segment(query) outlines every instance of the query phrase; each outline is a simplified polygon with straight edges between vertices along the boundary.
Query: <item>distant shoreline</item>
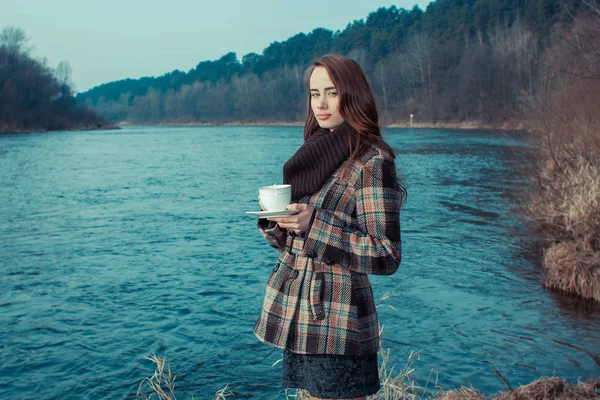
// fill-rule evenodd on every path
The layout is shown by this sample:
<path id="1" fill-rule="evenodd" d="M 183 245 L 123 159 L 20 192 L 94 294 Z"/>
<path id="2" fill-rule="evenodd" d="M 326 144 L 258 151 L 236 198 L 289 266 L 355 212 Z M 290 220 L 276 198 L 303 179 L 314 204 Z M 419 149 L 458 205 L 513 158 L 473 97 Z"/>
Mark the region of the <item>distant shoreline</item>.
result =
<path id="1" fill-rule="evenodd" d="M 20 134 L 39 133 L 43 133 L 63 131 L 83 131 L 106 130 L 110 130 L 121 129 L 119 124 L 115 123 L 113 124 L 93 127 L 87 126 L 79 126 L 71 127 L 64 129 L 48 130 L 50 129 L 40 127 L 36 128 L 10 130 L 0 129 L 0 135 L 9 134 Z"/>
<path id="2" fill-rule="evenodd" d="M 154 126 L 183 127 L 204 126 L 208 127 L 221 126 L 249 126 L 282 127 L 293 126 L 302 127 L 305 123 L 300 121 L 294 122 L 279 121 L 273 122 L 243 122 L 239 121 L 219 123 L 187 122 L 188 123 L 178 122 L 138 123 L 132 123 L 128 121 L 120 121 L 112 124 L 98 127 L 82 126 L 73 127 L 66 129 L 49 130 L 45 128 L 37 128 L 18 130 L 4 130 L 0 129 L 0 134 L 15 134 L 38 133 L 45 133 L 55 131 L 84 131 L 105 130 L 120 129 L 121 126 Z M 401 128 L 424 129 L 444 129 L 467 130 L 492 130 L 509 131 L 528 130 L 524 121 L 508 121 L 496 124 L 484 124 L 477 121 L 465 121 L 463 122 L 414 122 L 412 125 L 407 122 L 394 123 L 386 125 L 382 125 L 381 128 Z"/>
<path id="3" fill-rule="evenodd" d="M 509 131 L 522 130 L 527 130 L 525 123 L 521 121 L 507 121 L 496 124 L 486 124 L 476 121 L 466 121 L 462 122 L 416 122 L 412 124 L 406 122 L 394 123 L 386 125 L 381 125 L 381 128 L 402 128 L 425 129 L 446 129 L 469 130 L 505 130 Z M 173 127 L 212 126 L 270 126 L 274 127 L 281 126 L 295 126 L 302 127 L 305 123 L 300 121 L 294 122 L 277 121 L 275 122 L 243 122 L 239 121 L 219 123 L 193 122 L 161 122 L 149 124 L 143 123 L 132 123 L 128 121 L 121 121 L 116 124 L 119 126 L 126 126 L 130 125 L 137 126 L 169 126 Z"/>
<path id="4" fill-rule="evenodd" d="M 382 127 L 385 128 L 416 128 L 420 129 L 424 128 L 431 129 L 446 129 L 469 130 L 506 130 L 510 131 L 523 130 L 529 130 L 523 121 L 512 120 L 514 121 L 506 121 L 495 124 L 485 124 L 478 121 L 448 122 L 420 122 L 411 124 L 406 122 L 398 123 L 393 123 Z"/>
<path id="5" fill-rule="evenodd" d="M 232 122 L 216 123 L 194 122 L 160 122 L 147 124 L 142 122 L 138 123 L 134 123 L 127 121 L 116 122 L 118 126 L 168 126 L 175 127 L 182 126 L 180 127 L 191 126 L 208 126 L 206 127 L 215 126 L 303 126 L 304 122 L 286 122 L 282 121 L 276 122 Z"/>

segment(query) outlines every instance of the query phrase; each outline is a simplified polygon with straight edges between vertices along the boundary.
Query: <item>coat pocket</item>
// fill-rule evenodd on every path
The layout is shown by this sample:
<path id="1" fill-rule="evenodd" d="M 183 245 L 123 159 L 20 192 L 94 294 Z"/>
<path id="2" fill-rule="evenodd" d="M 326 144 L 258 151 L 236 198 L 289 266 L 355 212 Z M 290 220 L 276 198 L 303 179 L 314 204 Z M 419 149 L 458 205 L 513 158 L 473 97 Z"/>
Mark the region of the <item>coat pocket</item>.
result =
<path id="1" fill-rule="evenodd" d="M 278 270 L 279 270 L 281 262 L 282 261 L 278 260 L 273 267 L 272 270 L 269 275 L 267 282 L 267 287 L 271 286 L 273 280 L 276 275 Z"/>
<path id="2" fill-rule="evenodd" d="M 325 319 L 325 315 L 323 307 L 323 288 L 324 272 L 313 272 L 313 273 L 310 285 L 310 306 L 311 316 L 314 321 Z"/>
<path id="3" fill-rule="evenodd" d="M 289 295 L 289 287 L 292 281 L 297 277 L 299 273 L 280 259 L 274 266 L 267 282 L 267 294 L 272 296 L 279 297 L 286 295 Z"/>
<path id="4" fill-rule="evenodd" d="M 358 324 L 358 329 L 361 346 L 370 349 L 376 349 L 378 345 L 379 335 L 379 325 L 376 307 L 371 286 L 367 276 L 363 274 L 356 274 L 352 273 L 352 307 L 355 311 Z"/>
<path id="5" fill-rule="evenodd" d="M 352 287 L 352 305 L 357 307 L 358 318 L 360 319 L 376 313 L 376 309 L 371 286 L 367 274 L 351 273 Z"/>
<path id="6" fill-rule="evenodd" d="M 350 215 L 353 207 L 355 206 L 354 194 L 353 189 L 346 184 L 339 181 L 332 181 L 323 188 L 321 189 L 320 202 L 317 202 L 317 207 L 334 212 L 338 212 L 341 214 L 346 214 Z"/>

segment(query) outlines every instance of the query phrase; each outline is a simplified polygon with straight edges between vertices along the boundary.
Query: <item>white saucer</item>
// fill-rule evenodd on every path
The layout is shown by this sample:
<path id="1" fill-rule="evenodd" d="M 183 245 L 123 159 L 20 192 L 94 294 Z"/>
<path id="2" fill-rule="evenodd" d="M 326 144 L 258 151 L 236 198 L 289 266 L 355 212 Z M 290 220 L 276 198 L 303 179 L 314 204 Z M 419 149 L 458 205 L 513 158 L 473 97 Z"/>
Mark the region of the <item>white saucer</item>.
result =
<path id="1" fill-rule="evenodd" d="M 260 218 L 277 217 L 294 215 L 299 213 L 299 210 L 285 210 L 281 211 L 264 211 L 252 212 L 250 211 L 245 213 L 252 215 L 257 216 Z"/>

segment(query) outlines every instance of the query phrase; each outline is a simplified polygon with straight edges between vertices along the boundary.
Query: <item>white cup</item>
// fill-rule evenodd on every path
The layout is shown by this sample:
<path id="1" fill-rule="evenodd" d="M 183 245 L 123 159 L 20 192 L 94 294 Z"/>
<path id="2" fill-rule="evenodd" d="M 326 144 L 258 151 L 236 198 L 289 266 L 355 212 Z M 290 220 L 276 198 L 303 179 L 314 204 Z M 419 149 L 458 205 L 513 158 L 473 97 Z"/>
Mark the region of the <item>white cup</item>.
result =
<path id="1" fill-rule="evenodd" d="M 280 185 L 276 184 L 274 185 L 266 186 L 259 188 L 260 201 L 267 211 L 282 211 L 286 210 L 287 205 L 289 205 L 291 200 L 291 185 L 287 184 Z"/>

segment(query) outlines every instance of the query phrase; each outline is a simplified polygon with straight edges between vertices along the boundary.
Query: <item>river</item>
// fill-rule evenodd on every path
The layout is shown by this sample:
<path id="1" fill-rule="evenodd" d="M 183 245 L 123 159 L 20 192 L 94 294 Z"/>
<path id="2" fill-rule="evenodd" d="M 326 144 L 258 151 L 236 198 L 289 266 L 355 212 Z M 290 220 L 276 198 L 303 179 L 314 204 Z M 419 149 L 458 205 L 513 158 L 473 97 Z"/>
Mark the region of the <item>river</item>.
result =
<path id="1" fill-rule="evenodd" d="M 278 253 L 266 243 L 245 211 L 258 210 L 257 187 L 281 181 L 281 167 L 302 142 L 301 127 L 129 127 L 116 131 L 79 132 L 9 135 L 0 136 L 0 340 L 0 397 L 54 399 L 134 398 L 140 381 L 153 373 L 153 364 L 144 358 L 152 353 L 166 357 L 177 376 L 177 398 L 208 399 L 227 384 L 236 394 L 261 399 L 282 399 L 280 350 L 260 343 L 251 332 L 261 304 L 265 284 Z M 517 155 L 527 153 L 522 133 L 415 129 L 384 129 L 384 137 L 398 153 L 397 165 L 408 184 L 408 199 L 401 213 L 403 256 L 399 271 L 391 276 L 374 276 L 371 280 L 375 297 L 392 294 L 377 310 L 384 328 L 382 341 L 398 371 L 405 363 L 411 351 L 420 351 L 413 376 L 421 386 L 452 388 L 470 385 L 488 395 L 505 388 L 490 363 L 514 386 L 553 374 L 573 381 L 600 376 L 600 313 L 598 308 L 542 289 L 538 246 L 526 223 L 518 219 L 510 206 L 525 187 Z"/>

